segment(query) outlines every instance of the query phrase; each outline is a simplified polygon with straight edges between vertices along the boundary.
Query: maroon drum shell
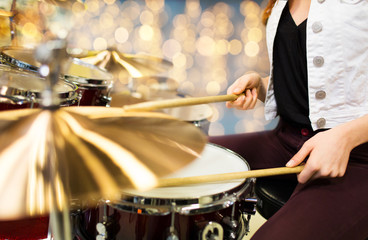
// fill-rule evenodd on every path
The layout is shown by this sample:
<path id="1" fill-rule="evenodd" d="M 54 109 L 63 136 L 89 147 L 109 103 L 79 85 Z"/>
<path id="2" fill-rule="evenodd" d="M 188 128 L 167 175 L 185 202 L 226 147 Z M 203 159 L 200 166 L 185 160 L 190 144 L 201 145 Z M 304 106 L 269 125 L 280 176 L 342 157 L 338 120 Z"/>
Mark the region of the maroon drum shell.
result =
<path id="1" fill-rule="evenodd" d="M 69 70 L 64 74 L 64 78 L 78 86 L 79 104 L 81 106 L 106 106 L 110 103 L 111 99 L 110 94 L 113 84 L 113 78 L 111 74 L 100 68 L 91 64 L 87 63 L 75 58 L 70 65 Z"/>
<path id="2" fill-rule="evenodd" d="M 165 240 L 167 239 L 171 222 L 171 214 L 160 216 L 138 213 L 140 211 L 135 212 L 131 212 L 118 209 L 108 205 L 107 208 L 108 221 L 110 222 L 107 228 L 109 233 L 108 239 L 119 239 L 152 240 L 160 239 Z M 175 221 L 174 225 L 179 239 L 200 239 L 201 232 L 206 224 L 211 221 L 221 223 L 225 217 L 231 216 L 232 210 L 232 206 L 215 211 L 201 214 L 186 215 L 175 213 Z M 96 228 L 96 224 L 104 220 L 104 207 L 102 205 L 94 209 L 85 210 L 81 216 L 82 218 L 79 228 L 84 229 L 78 232 L 85 232 L 76 236 L 79 239 L 95 239 L 98 234 Z M 243 207 L 244 209 L 243 202 L 235 202 L 235 212 L 234 216 L 237 221 L 240 218 Z M 245 194 L 249 196 L 250 192 L 250 188 Z"/>
<path id="3" fill-rule="evenodd" d="M 99 87 L 87 87 L 79 86 L 77 91 L 76 91 L 80 97 L 79 102 L 79 106 L 107 106 L 110 101 L 109 98 L 110 91 L 108 87 L 101 88 Z"/>
<path id="4" fill-rule="evenodd" d="M 49 219 L 48 215 L 43 217 L 25 218 L 25 219 L 9 221 L 0 221 L 0 239 L 8 239 L 6 240 L 21 239 L 34 240 L 43 239 L 47 238 L 49 226 Z"/>

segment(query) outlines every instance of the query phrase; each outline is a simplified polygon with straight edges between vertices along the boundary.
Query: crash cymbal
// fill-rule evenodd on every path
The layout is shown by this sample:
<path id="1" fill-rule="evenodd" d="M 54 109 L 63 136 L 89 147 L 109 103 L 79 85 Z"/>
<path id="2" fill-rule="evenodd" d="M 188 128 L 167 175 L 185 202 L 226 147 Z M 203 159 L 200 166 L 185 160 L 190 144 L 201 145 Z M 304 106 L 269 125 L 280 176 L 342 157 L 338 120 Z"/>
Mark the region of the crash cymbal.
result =
<path id="1" fill-rule="evenodd" d="M 42 215 L 56 209 L 49 204 L 56 201 L 59 210 L 68 204 L 68 199 L 87 199 L 93 202 L 102 198 L 114 200 L 121 197 L 121 190 L 130 186 L 137 189 L 145 189 L 155 186 L 157 178 L 174 172 L 197 158 L 205 146 L 206 138 L 195 126 L 173 119 L 167 115 L 156 113 L 125 113 L 121 108 L 91 107 L 66 107 L 55 110 L 30 109 L 6 111 L 0 112 L 0 190 L 0 219 L 13 219 L 27 216 Z"/>
<path id="2" fill-rule="evenodd" d="M 78 4 L 78 7 L 81 8 L 86 8 L 85 4 L 83 2 L 85 1 L 79 0 L 42 0 L 45 2 L 49 4 L 50 4 L 64 8 L 68 10 L 72 10 L 73 7 L 76 8 L 76 5 L 74 4 Z"/>
<path id="3" fill-rule="evenodd" d="M 91 51 L 83 50 L 69 49 L 69 54 L 75 57 L 79 58 L 83 61 L 103 68 L 112 73 L 119 73 L 120 71 L 124 71 L 132 77 L 137 78 L 147 76 L 158 75 L 156 74 L 166 72 L 172 68 L 172 63 L 164 59 L 152 56 L 139 54 L 132 54 L 122 53 L 115 50 Z"/>
<path id="4" fill-rule="evenodd" d="M 138 103 L 145 102 L 146 100 L 139 97 L 132 96 L 130 92 L 126 92 L 122 91 L 123 92 L 118 92 L 110 94 L 111 100 L 109 105 L 112 107 L 121 107 L 125 105 L 129 105 Z"/>

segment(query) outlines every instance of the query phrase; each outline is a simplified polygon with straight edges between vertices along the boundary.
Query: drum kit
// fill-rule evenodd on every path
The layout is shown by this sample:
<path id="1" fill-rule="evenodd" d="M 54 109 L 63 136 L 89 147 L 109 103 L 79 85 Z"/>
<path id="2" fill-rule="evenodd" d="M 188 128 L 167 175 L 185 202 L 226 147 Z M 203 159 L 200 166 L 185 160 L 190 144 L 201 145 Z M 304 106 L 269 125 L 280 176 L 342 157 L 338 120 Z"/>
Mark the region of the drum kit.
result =
<path id="1" fill-rule="evenodd" d="M 215 184 L 199 184 L 191 186 L 155 187 L 162 176 L 171 178 L 229 172 L 241 169 L 247 171 L 249 167 L 244 159 L 227 149 L 205 142 L 212 110 L 208 104 L 197 104 L 154 111 L 125 110 L 123 106 L 133 103 L 156 101 L 163 99 L 185 99 L 190 97 L 178 92 L 176 80 L 156 76 L 152 73 L 168 70 L 169 61 L 112 52 L 113 63 L 105 64 L 110 68 L 91 62 L 91 55 L 76 57 L 70 54 L 66 67 L 61 70 L 52 89 L 59 102 L 57 106 L 45 104 L 45 91 L 50 83 L 42 73 L 43 64 L 36 56 L 35 50 L 22 47 L 7 46 L 0 49 L 0 128 L 2 133 L 0 139 L 0 188 L 2 193 L 0 215 L 0 239 L 60 239 L 70 232 L 71 239 L 222 239 L 240 239 L 246 233 L 250 215 L 254 214 L 253 179 L 231 181 Z M 114 70 L 117 64 L 127 70 L 131 77 L 129 94 L 114 91 Z M 148 96 L 143 94 L 141 85 L 149 89 Z"/>
<path id="2" fill-rule="evenodd" d="M 246 232 L 250 215 L 254 213 L 253 183 L 252 179 L 223 182 L 218 184 L 199 184 L 191 186 L 155 188 L 147 191 L 135 190 L 134 182 L 118 176 L 131 174 L 130 178 L 142 178 L 149 175 L 173 177 L 190 176 L 229 172 L 241 169 L 247 171 L 249 167 L 244 159 L 227 149 L 214 145 L 205 143 L 205 136 L 208 130 L 210 112 L 205 104 L 164 109 L 159 113 L 148 111 L 138 111 L 124 110 L 124 105 L 151 102 L 141 97 L 137 98 L 139 91 L 129 94 L 112 93 L 113 87 L 113 79 L 107 71 L 76 58 L 72 58 L 70 70 L 62 74 L 54 88 L 60 101 L 60 110 L 51 113 L 42 109 L 42 94 L 47 80 L 38 74 L 41 64 L 34 60 L 31 49 L 5 47 L 1 49 L 0 108 L 1 148 L 0 161 L 1 169 L 6 169 L 14 174 L 0 178 L 0 187 L 7 197 L 2 197 L 0 229 L 0 238 L 13 239 L 44 239 L 50 237 L 49 216 L 50 206 L 37 206 L 42 197 L 49 196 L 47 191 L 29 194 L 29 189 L 36 189 L 35 184 L 47 189 L 53 180 L 68 187 L 67 194 L 62 191 L 50 195 L 59 194 L 69 199 L 69 214 L 73 239 L 206 239 L 211 236 L 220 239 L 240 239 Z M 49 148 L 50 143 L 37 141 L 41 134 L 51 130 L 43 119 L 50 118 L 55 140 L 52 157 L 54 162 L 58 163 L 54 178 L 40 180 L 39 173 L 33 169 L 35 163 L 41 165 L 46 163 L 40 156 L 39 149 Z M 182 100 L 187 98 L 170 89 L 163 89 L 150 94 L 150 101 L 158 98 Z M 134 162 L 144 162 L 150 171 L 146 171 L 131 163 L 125 164 L 119 169 L 114 161 L 130 159 Z M 107 194 L 119 193 L 119 197 L 101 197 L 101 193 L 109 191 L 113 186 L 117 186 Z M 11 158 L 12 164 L 3 160 L 7 153 L 19 152 Z M 120 150 L 119 157 L 110 156 L 112 151 L 115 155 L 118 150 L 112 148 L 110 144 L 117 144 Z M 85 130 L 75 136 L 69 131 L 78 132 L 74 123 Z M 26 193 L 16 197 L 13 190 Z M 28 130 L 33 127 L 35 131 L 31 134 Z M 27 206 L 33 203 L 31 212 Z M 21 171 L 17 170 L 20 166 L 25 166 Z M 148 179 L 154 184 L 154 177 Z M 17 144 L 22 139 L 22 147 Z M 71 128 L 67 132 L 63 128 Z"/>
<path id="3" fill-rule="evenodd" d="M 254 178 L 250 177 L 216 182 L 207 182 L 178 186 L 160 186 L 160 179 L 192 178 L 203 175 L 232 173 L 239 170 L 251 172 L 245 159 L 228 149 L 206 142 L 212 109 L 208 104 L 212 102 L 234 100 L 239 96 L 231 95 L 203 98 L 192 98 L 177 91 L 176 80 L 154 76 L 172 66 L 170 62 L 158 58 L 125 54 L 114 51 L 91 52 L 87 51 L 80 55 L 70 54 L 61 61 L 58 55 L 46 54 L 48 63 L 37 49 L 9 46 L 0 49 L 0 225 L 0 239 L 171 239 L 242 239 L 249 230 L 250 216 L 255 214 Z M 119 92 L 114 89 L 115 78 L 114 73 L 118 67 L 128 72 L 131 79 L 128 92 Z M 63 63 L 61 69 L 54 68 L 49 62 Z M 52 51 L 74 52 L 56 46 Z M 0 11 L 2 17 L 12 13 Z"/>

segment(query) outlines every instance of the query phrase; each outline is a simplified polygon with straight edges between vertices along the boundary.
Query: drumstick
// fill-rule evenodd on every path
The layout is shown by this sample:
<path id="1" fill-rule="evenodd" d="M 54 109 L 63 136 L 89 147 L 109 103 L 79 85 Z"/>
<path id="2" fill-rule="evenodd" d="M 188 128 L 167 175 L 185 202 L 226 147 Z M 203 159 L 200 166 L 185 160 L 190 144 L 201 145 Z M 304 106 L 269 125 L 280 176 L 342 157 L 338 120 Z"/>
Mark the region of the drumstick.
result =
<path id="1" fill-rule="evenodd" d="M 239 172 L 235 172 L 218 174 L 198 176 L 178 178 L 171 178 L 159 179 L 158 187 L 168 187 L 185 185 L 194 184 L 198 184 L 212 182 L 231 180 L 238 179 L 254 178 L 259 177 L 266 177 L 280 175 L 293 174 L 300 173 L 303 169 L 305 165 L 300 165 L 302 166 L 292 167 L 293 168 L 288 167 L 272 168 L 266 169 L 254 170 Z"/>
<path id="2" fill-rule="evenodd" d="M 229 95 L 222 95 L 214 96 L 200 97 L 182 98 L 174 99 L 170 99 L 154 101 L 145 102 L 123 106 L 124 111 L 148 111 L 165 108 L 169 108 L 185 106 L 210 103 L 225 101 L 233 101 L 237 99 L 241 94 L 239 95 L 231 94 Z"/>

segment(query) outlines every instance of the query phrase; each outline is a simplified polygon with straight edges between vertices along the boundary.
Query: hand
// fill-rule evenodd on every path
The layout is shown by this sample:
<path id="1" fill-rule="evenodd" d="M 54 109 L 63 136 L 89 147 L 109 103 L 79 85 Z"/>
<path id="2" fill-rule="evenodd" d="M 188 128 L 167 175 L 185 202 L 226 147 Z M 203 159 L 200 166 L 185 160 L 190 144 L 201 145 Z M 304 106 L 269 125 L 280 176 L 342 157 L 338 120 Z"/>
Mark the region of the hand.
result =
<path id="1" fill-rule="evenodd" d="M 310 180 L 318 178 L 327 177 L 335 178 L 336 177 L 342 177 L 345 173 L 349 158 L 350 153 L 353 147 L 352 147 L 347 138 L 339 128 L 334 128 L 317 134 L 304 143 L 302 147 L 292 158 L 286 165 L 288 167 L 294 167 L 302 163 L 309 155 L 309 157 L 302 172 L 298 176 L 298 181 L 301 183 L 305 183 Z"/>
<path id="2" fill-rule="evenodd" d="M 258 97 L 260 87 L 263 83 L 259 74 L 252 72 L 254 73 L 249 73 L 244 75 L 236 80 L 227 90 L 227 94 L 238 94 L 245 93 L 241 96 L 236 99 L 236 100 L 231 102 L 227 102 L 226 105 L 229 108 L 235 108 L 241 110 L 253 109 L 255 107 Z"/>

